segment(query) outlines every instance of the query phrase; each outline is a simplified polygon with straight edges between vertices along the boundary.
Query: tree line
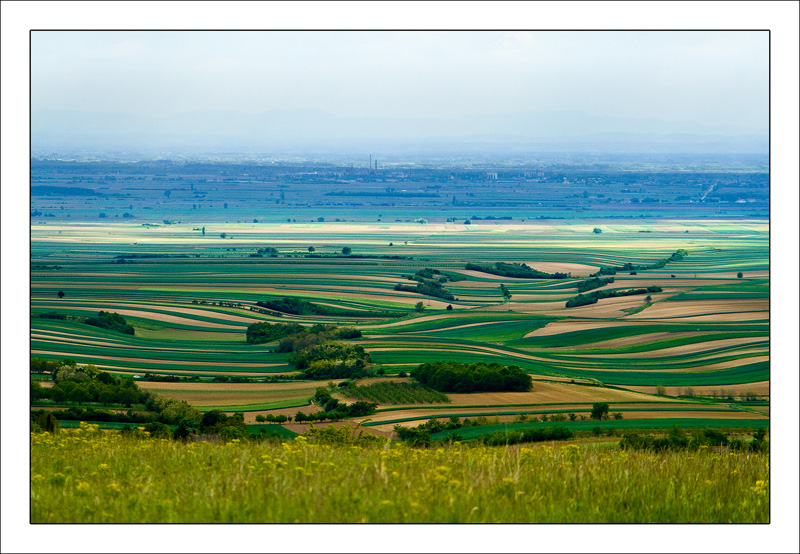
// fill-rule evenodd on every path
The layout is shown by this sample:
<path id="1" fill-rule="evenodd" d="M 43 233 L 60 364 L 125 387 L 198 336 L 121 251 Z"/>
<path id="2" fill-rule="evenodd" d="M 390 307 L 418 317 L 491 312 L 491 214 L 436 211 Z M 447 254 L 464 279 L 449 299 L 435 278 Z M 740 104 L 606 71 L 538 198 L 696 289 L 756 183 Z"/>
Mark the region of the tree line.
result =
<path id="1" fill-rule="evenodd" d="M 282 298 L 256 302 L 257 306 L 281 313 L 286 313 L 296 315 L 315 315 L 332 316 L 355 317 L 383 317 L 387 318 L 396 317 L 400 317 L 405 314 L 401 312 L 382 311 L 380 312 L 357 310 L 351 310 L 326 306 L 309 302 L 295 297 L 282 297 Z"/>
<path id="2" fill-rule="evenodd" d="M 566 303 L 567 308 L 575 307 L 597 303 L 599 299 L 636 295 L 652 293 L 662 292 L 662 288 L 657 286 L 652 286 L 645 288 L 632 289 L 624 290 L 611 290 L 597 291 L 587 294 L 580 294 L 568 300 Z"/>
<path id="3" fill-rule="evenodd" d="M 732 450 L 742 450 L 756 452 L 767 452 L 768 444 L 766 440 L 766 430 L 762 428 L 754 431 L 752 440 L 748 442 L 740 439 L 730 439 L 728 435 L 718 430 L 708 428 L 697 430 L 688 435 L 680 426 L 675 425 L 666 436 L 660 437 L 640 434 L 632 431 L 626 432 L 619 444 L 620 448 L 626 449 L 664 451 L 669 450 L 697 450 L 703 447 L 728 447 Z"/>
<path id="4" fill-rule="evenodd" d="M 514 278 L 558 279 L 563 279 L 568 278 L 571 274 L 557 272 L 555 273 L 548 273 L 536 270 L 524 263 L 517 263 L 497 262 L 493 264 L 482 264 L 470 263 L 466 264 L 465 269 Z"/>

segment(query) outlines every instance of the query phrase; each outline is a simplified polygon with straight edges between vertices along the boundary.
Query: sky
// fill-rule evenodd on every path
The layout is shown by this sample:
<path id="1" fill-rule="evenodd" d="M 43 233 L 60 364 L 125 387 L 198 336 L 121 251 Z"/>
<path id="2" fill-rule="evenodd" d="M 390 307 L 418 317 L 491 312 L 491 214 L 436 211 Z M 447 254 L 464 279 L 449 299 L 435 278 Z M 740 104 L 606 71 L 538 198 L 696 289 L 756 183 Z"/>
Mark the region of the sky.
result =
<path id="1" fill-rule="evenodd" d="M 408 31 L 249 32 L 129 31 L 33 31 L 31 42 L 31 108 L 125 113 L 161 117 L 199 110 L 234 110 L 253 114 L 277 110 L 321 110 L 339 117 L 373 117 L 449 119 L 524 112 L 579 111 L 602 117 L 654 118 L 669 121 L 689 121 L 709 125 L 736 125 L 761 134 L 767 131 L 769 108 L 769 34 L 765 31 L 650 31 L 557 32 L 553 31 Z"/>

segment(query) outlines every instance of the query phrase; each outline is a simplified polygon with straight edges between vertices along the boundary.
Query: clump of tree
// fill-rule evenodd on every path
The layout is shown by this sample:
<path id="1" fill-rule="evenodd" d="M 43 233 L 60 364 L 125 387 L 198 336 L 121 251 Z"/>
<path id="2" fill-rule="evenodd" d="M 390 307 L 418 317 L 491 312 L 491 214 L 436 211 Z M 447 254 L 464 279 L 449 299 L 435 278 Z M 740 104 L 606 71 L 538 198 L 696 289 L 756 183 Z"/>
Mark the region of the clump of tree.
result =
<path id="1" fill-rule="evenodd" d="M 276 248 L 272 247 L 265 247 L 257 249 L 256 253 L 262 256 L 273 257 L 278 257 L 279 252 Z"/>
<path id="2" fill-rule="evenodd" d="M 82 367 L 69 360 L 63 360 L 53 376 L 55 382 L 53 386 L 48 388 L 43 387 L 36 381 L 31 380 L 30 391 L 32 403 L 51 402 L 55 404 L 62 404 L 67 402 L 79 404 L 62 411 L 52 412 L 55 417 L 61 420 L 106 421 L 129 423 L 145 423 L 154 421 L 174 425 L 183 422 L 196 426 L 200 421 L 200 412 L 184 401 L 164 397 L 153 392 L 140 389 L 133 379 L 117 377 L 109 373 L 98 371 L 96 367 L 89 365 Z M 102 409 L 97 405 L 110 406 L 124 406 L 130 409 L 126 414 Z M 86 407 L 79 407 L 83 404 L 94 404 Z"/>
<path id="3" fill-rule="evenodd" d="M 500 291 L 505 301 L 507 301 L 511 299 L 512 295 L 509 289 L 503 284 L 501 284 L 500 287 Z"/>
<path id="4" fill-rule="evenodd" d="M 246 439 L 250 437 L 242 413 L 235 413 L 229 416 L 219 410 L 212 410 L 204 413 L 199 425 L 199 429 L 202 434 L 218 435 L 222 440 L 242 439 Z"/>
<path id="5" fill-rule="evenodd" d="M 260 344 L 284 338 L 289 335 L 295 334 L 305 331 L 304 327 L 298 324 L 284 324 L 278 323 L 272 324 L 268 322 L 259 322 L 249 325 L 246 331 L 246 342 L 253 344 Z"/>
<path id="6" fill-rule="evenodd" d="M 276 351 L 280 353 L 295 352 L 303 349 L 309 347 L 335 340 L 347 340 L 361 337 L 362 335 L 360 330 L 350 327 L 338 327 L 333 325 L 317 324 L 310 327 L 302 327 L 298 330 L 290 333 L 284 338 L 280 340 Z"/>
<path id="7" fill-rule="evenodd" d="M 411 373 L 411 377 L 424 384 L 440 392 L 448 392 L 463 393 L 485 391 L 489 392 L 514 391 L 530 391 L 532 387 L 532 380 L 530 376 L 517 366 L 504 366 L 497 363 L 487 364 L 482 362 L 471 364 L 455 362 L 435 362 L 422 364 Z"/>
<path id="8" fill-rule="evenodd" d="M 599 299 L 637 295 L 651 293 L 663 292 L 660 286 L 651 286 L 646 288 L 631 289 L 625 290 L 611 290 L 597 291 L 587 294 L 580 294 L 568 300 L 566 303 L 567 308 L 575 307 L 597 303 Z"/>
<path id="9" fill-rule="evenodd" d="M 765 429 L 759 429 L 753 433 L 753 440 L 749 442 L 738 439 L 730 439 L 727 434 L 715 429 L 706 428 L 697 430 L 688 435 L 680 426 L 675 425 L 666 436 L 659 437 L 651 435 L 645 435 L 630 431 L 626 432 L 619 444 L 620 448 L 625 449 L 662 451 L 671 450 L 697 450 L 702 447 L 728 447 L 734 450 L 746 450 L 756 452 L 763 452 L 767 450 L 767 444 L 765 440 L 766 433 Z"/>
<path id="10" fill-rule="evenodd" d="M 453 294 L 442 286 L 442 284 L 436 281 L 430 280 L 426 282 L 421 282 L 414 286 L 399 284 L 395 285 L 394 290 L 399 291 L 408 292 L 430 296 L 450 301 L 456 300 Z"/>
<path id="11" fill-rule="evenodd" d="M 97 317 L 91 317 L 86 319 L 85 323 L 97 327 L 107 329 L 126 334 L 133 335 L 135 332 L 133 326 L 129 325 L 123 317 L 115 312 L 107 312 L 100 310 Z"/>
<path id="12" fill-rule="evenodd" d="M 449 272 L 442 272 L 436 269 L 430 268 L 425 268 L 418 271 L 413 275 L 406 277 L 410 280 L 419 282 L 416 286 L 411 286 L 400 284 L 395 285 L 395 290 L 415 293 L 440 298 L 451 301 L 456 298 L 442 285 L 447 282 L 463 280 L 463 277 Z"/>
<path id="13" fill-rule="evenodd" d="M 479 441 L 488 446 L 494 446 L 532 442 L 567 440 L 573 438 L 574 434 L 572 430 L 562 426 L 554 427 L 532 428 L 520 430 L 499 431 L 481 436 Z"/>
<path id="14" fill-rule="evenodd" d="M 323 408 L 319 412 L 307 414 L 299 410 L 293 419 L 297 422 L 304 422 L 323 421 L 327 420 L 336 421 L 351 417 L 363 417 L 375 413 L 378 404 L 361 401 L 358 401 L 352 404 L 343 403 L 337 399 L 332 397 L 327 388 L 318 388 L 314 396 L 310 400 L 313 404 Z"/>
<path id="15" fill-rule="evenodd" d="M 295 351 L 290 357 L 290 362 L 301 371 L 300 378 L 309 379 L 355 379 L 363 377 L 369 374 L 368 367 L 371 359 L 362 346 L 336 342 L 326 342 Z"/>
<path id="16" fill-rule="evenodd" d="M 480 264 L 470 263 L 466 264 L 465 269 L 470 270 L 483 272 L 497 275 L 515 278 L 557 279 L 564 279 L 570 276 L 566 273 L 548 273 L 533 269 L 526 264 L 501 262 L 497 262 L 493 264 Z"/>
<path id="17" fill-rule="evenodd" d="M 431 435 L 442 431 L 459 429 L 464 426 L 458 415 L 451 415 L 449 420 L 441 421 L 436 418 L 430 418 L 427 422 L 415 427 L 406 427 L 398 424 L 394 426 L 394 430 L 400 440 L 408 442 L 415 446 L 426 446 L 432 443 Z"/>

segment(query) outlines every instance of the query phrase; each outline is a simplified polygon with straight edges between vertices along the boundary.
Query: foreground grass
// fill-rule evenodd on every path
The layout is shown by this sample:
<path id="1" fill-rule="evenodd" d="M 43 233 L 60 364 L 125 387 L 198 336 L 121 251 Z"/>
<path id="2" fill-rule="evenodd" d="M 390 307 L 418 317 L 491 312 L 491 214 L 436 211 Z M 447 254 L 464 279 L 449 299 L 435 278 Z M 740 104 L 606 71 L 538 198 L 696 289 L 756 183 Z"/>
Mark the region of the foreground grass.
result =
<path id="1" fill-rule="evenodd" d="M 691 453 L 660 453 L 612 451 L 591 446 L 556 446 L 470 447 L 460 444 L 429 450 L 412 449 L 403 445 L 382 443 L 368 446 L 314 444 L 303 437 L 283 443 L 188 443 L 125 436 L 89 428 L 31 435 L 31 519 L 32 523 L 77 522 L 258 522 L 297 523 L 406 522 L 423 523 L 540 522 L 616 522 L 745 523 L 769 521 L 768 454 L 699 452 Z"/>

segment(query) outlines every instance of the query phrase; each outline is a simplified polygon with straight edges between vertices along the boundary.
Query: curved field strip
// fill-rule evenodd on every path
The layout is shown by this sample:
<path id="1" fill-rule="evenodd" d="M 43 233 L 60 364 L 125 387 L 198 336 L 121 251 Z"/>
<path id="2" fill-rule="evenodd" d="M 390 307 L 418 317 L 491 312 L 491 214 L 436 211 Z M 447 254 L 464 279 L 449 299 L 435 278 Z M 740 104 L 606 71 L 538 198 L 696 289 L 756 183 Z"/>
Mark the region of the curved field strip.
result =
<path id="1" fill-rule="evenodd" d="M 114 308 L 113 311 L 123 316 L 132 317 L 136 317 L 166 323 L 179 324 L 187 326 L 204 327 L 218 329 L 243 330 L 243 326 L 237 326 L 207 321 L 200 321 L 152 311 L 147 311 L 127 309 L 118 309 Z M 74 306 L 70 306 L 69 309 L 87 312 L 96 312 L 97 308 Z M 56 309 L 61 308 L 64 306 L 48 305 L 38 305 L 38 307 L 46 309 Z M 252 321 L 256 322 L 260 320 L 254 318 Z"/>
<path id="2" fill-rule="evenodd" d="M 288 407 L 309 404 L 309 399 L 315 395 L 315 389 L 309 388 L 307 389 L 295 389 L 291 391 L 269 392 L 255 392 L 241 391 L 237 392 L 221 391 L 187 392 L 171 390 L 167 393 L 161 389 L 150 389 L 156 392 L 174 398 L 185 401 L 194 406 L 201 407 L 214 407 L 234 410 L 247 405 L 249 410 Z"/>
<path id="3" fill-rule="evenodd" d="M 650 321 L 656 323 L 669 323 L 677 321 L 681 321 L 689 323 L 711 323 L 728 322 L 735 323 L 767 322 L 770 318 L 770 311 L 753 311 L 751 312 L 735 312 L 719 313 L 703 315 L 677 317 L 658 319 L 651 319 Z"/>
<path id="4" fill-rule="evenodd" d="M 183 370 L 155 368 L 145 366 L 138 368 L 127 367 L 97 363 L 96 365 L 99 369 L 108 371 L 111 373 L 140 375 L 146 373 L 150 373 L 154 375 L 192 376 L 209 377 L 227 375 L 254 377 L 277 376 L 293 374 L 297 372 L 252 372 L 240 371 L 232 372 L 224 370 Z M 143 383 L 148 381 L 137 381 L 137 383 Z M 158 383 L 163 385 L 164 383 Z"/>
<path id="5" fill-rule="evenodd" d="M 662 302 L 654 304 L 641 312 L 628 316 L 627 319 L 649 319 L 683 317 L 701 315 L 735 313 L 764 312 L 769 310 L 769 299 L 748 299 L 731 301 L 719 300 L 697 300 L 674 302 Z"/>
<path id="6" fill-rule="evenodd" d="M 37 339 L 42 342 L 49 342 L 61 344 L 90 345 L 112 347 L 120 347 L 124 345 L 125 350 L 145 350 L 155 352 L 181 352 L 194 351 L 200 353 L 229 353 L 230 349 L 215 349 L 211 348 L 203 349 L 188 349 L 185 347 L 164 347 L 149 345 L 135 345 L 130 343 L 112 342 L 106 342 L 94 340 L 81 339 L 56 335 L 44 334 L 33 332 L 30 335 L 32 339 Z M 271 353 L 271 350 L 257 350 L 253 349 L 252 352 L 260 352 L 266 354 Z"/>
<path id="7" fill-rule="evenodd" d="M 736 356 L 745 357 L 761 354 L 769 354 L 769 340 L 756 340 L 754 344 L 748 342 L 744 342 L 734 347 L 719 347 L 715 343 L 720 341 L 712 341 L 708 343 L 701 343 L 703 347 L 694 349 L 688 348 L 683 352 L 666 352 L 679 349 L 679 347 L 656 350 L 650 353 L 645 357 L 635 354 L 606 354 L 602 357 L 607 360 L 622 359 L 633 359 L 641 361 L 653 360 L 655 358 L 668 358 L 672 361 L 690 359 L 694 362 L 701 362 L 728 357 L 721 355 L 735 352 Z M 762 348 L 746 349 L 741 346 L 762 346 Z"/>
<path id="8" fill-rule="evenodd" d="M 600 387 L 592 387 L 550 382 L 535 381 L 531 392 L 483 392 L 463 394 L 451 393 L 447 395 L 453 405 L 500 404 L 532 404 L 554 402 L 627 402 L 662 400 L 661 398 L 656 398 L 636 392 Z"/>
<path id="9" fill-rule="evenodd" d="M 577 321 L 567 320 L 562 320 L 551 323 L 546 326 L 527 335 L 520 340 L 513 342 L 517 346 L 546 348 L 592 344 L 614 339 L 637 336 L 655 332 L 683 333 L 698 331 L 702 333 L 723 332 L 763 332 L 766 336 L 769 332 L 769 325 L 735 323 L 729 324 L 704 324 L 700 325 L 677 321 L 659 324 L 649 321 L 636 322 L 630 321 L 611 321 L 604 325 L 602 321 L 590 320 Z M 546 330 L 545 334 L 539 333 Z"/>
<path id="10" fill-rule="evenodd" d="M 197 366 L 220 366 L 220 362 L 190 360 L 192 361 L 168 360 L 164 361 L 156 360 L 149 360 L 149 363 L 158 365 L 165 364 L 182 366 L 186 365 Z M 257 363 L 235 362 L 226 362 L 225 365 L 231 368 L 244 367 L 242 368 L 255 367 L 271 367 L 284 366 L 287 364 L 279 363 Z M 129 362 L 142 362 L 143 358 L 120 357 L 118 356 L 105 355 L 101 356 L 94 356 L 93 358 L 99 360 L 111 360 Z M 40 350 L 31 350 L 32 353 L 67 358 L 75 357 L 75 353 Z"/>
<path id="11" fill-rule="evenodd" d="M 137 383 L 141 388 L 155 390 L 165 393 L 180 392 L 193 393 L 237 392 L 252 393 L 278 393 L 301 390 L 311 390 L 313 395 L 316 388 L 327 387 L 328 380 L 310 381 L 298 381 L 267 383 L 178 383 L 143 381 Z M 343 380 L 333 380 L 337 384 Z"/>
<path id="12" fill-rule="evenodd" d="M 474 323 L 434 330 L 408 332 L 406 335 L 419 335 L 423 334 L 432 338 L 438 337 L 471 340 L 479 340 L 489 342 L 502 342 L 521 338 L 529 331 L 546 323 L 545 321 L 500 321 Z"/>
<path id="13" fill-rule="evenodd" d="M 228 312 L 210 309 L 208 310 L 162 304 L 131 303 L 121 302 L 113 302 L 114 310 L 117 311 L 117 308 L 132 308 L 156 310 L 159 312 L 172 312 L 185 315 L 192 315 L 202 319 L 210 318 L 245 323 L 249 324 L 259 321 L 257 318 L 237 315 Z M 80 305 L 97 305 L 101 309 L 109 304 L 109 301 L 102 301 L 82 300 Z"/>
<path id="14" fill-rule="evenodd" d="M 512 262 L 519 263 L 524 263 L 537 270 L 549 273 L 572 273 L 577 276 L 584 276 L 599 270 L 599 266 L 589 265 L 580 263 L 560 262 L 552 262 L 525 260 L 512 260 Z"/>
<path id="15" fill-rule="evenodd" d="M 698 364 L 694 366 L 694 362 L 690 366 L 683 365 L 678 367 L 674 367 L 666 365 L 661 365 L 650 371 L 658 371 L 662 373 L 702 373 L 735 368 L 742 366 L 750 366 L 769 361 L 769 355 L 760 355 L 754 355 L 746 357 L 740 356 L 730 357 L 724 361 L 720 361 L 715 363 L 704 365 Z M 605 372 L 627 372 L 632 370 L 629 368 L 617 368 L 605 366 L 601 369 Z M 564 365 L 560 369 L 573 370 L 583 370 L 587 367 L 581 366 L 572 366 Z M 647 369 L 642 366 L 635 369 Z"/>
<path id="16" fill-rule="evenodd" d="M 600 355 L 609 360 L 635 358 L 641 358 L 643 353 L 650 357 L 675 357 L 701 354 L 710 350 L 722 352 L 731 347 L 737 347 L 745 345 L 757 345 L 769 346 L 768 338 L 763 336 L 716 339 L 713 335 L 692 334 L 681 338 L 667 337 L 663 340 L 647 342 L 636 345 L 628 352 L 620 352 L 616 349 L 595 349 L 593 345 L 591 350 L 584 350 L 584 354 L 593 356 Z M 687 342 L 676 346 L 669 346 L 676 342 Z"/>

